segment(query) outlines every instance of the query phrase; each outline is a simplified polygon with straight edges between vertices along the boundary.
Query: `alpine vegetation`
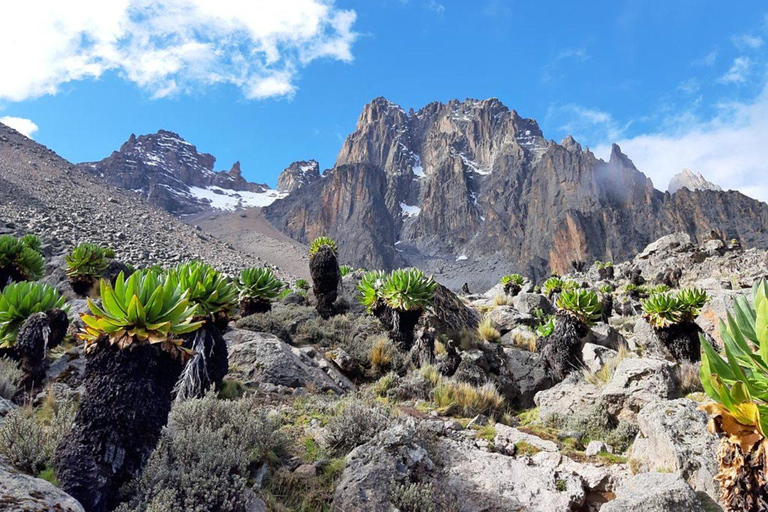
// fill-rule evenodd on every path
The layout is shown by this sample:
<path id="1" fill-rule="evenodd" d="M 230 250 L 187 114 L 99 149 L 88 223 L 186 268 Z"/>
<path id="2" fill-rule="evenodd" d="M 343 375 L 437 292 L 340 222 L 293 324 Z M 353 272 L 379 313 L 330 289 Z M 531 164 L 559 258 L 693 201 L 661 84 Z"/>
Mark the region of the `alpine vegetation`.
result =
<path id="1" fill-rule="evenodd" d="M 703 331 L 694 321 L 709 298 L 705 291 L 694 288 L 680 290 L 676 295 L 668 292 L 654 293 L 648 298 L 641 301 L 643 316 L 650 324 L 662 344 L 677 361 L 700 361 L 700 337 Z"/>
<path id="2" fill-rule="evenodd" d="M 337 258 L 338 247 L 335 241 L 327 237 L 319 237 L 312 242 L 309 249 L 310 257 L 310 272 L 313 283 L 313 289 L 317 302 L 316 308 L 319 314 L 326 319 L 338 313 L 337 301 L 339 283 L 341 279 L 341 273 Z"/>
<path id="3" fill-rule="evenodd" d="M 157 441 L 170 413 L 173 389 L 182 371 L 184 363 L 193 353 L 183 345 L 183 335 L 198 330 L 205 322 L 198 318 L 197 307 L 189 301 L 190 290 L 184 290 L 173 274 L 161 275 L 152 270 L 142 270 L 126 278 L 121 272 L 113 287 L 103 279 L 100 286 L 101 306 L 88 299 L 90 313 L 82 316 L 85 327 L 78 335 L 85 343 L 86 366 L 85 391 L 72 430 L 58 446 L 56 460 L 56 475 L 63 489 L 80 501 L 88 511 L 105 511 L 117 505 L 119 488 L 140 472 Z"/>
<path id="4" fill-rule="evenodd" d="M 114 251 L 91 243 L 84 243 L 74 247 L 66 257 L 67 268 L 66 273 L 73 290 L 77 294 L 83 296 L 88 295 L 98 282 L 109 266 L 109 259 L 114 258 Z"/>
<path id="5" fill-rule="evenodd" d="M 1 235 L 0 240 L 0 291 L 10 282 L 16 282 L 28 280 L 36 280 L 42 277 L 45 271 L 45 261 L 40 252 L 40 242 L 38 238 L 33 236 L 26 236 L 19 239 L 9 235 Z"/>
<path id="6" fill-rule="evenodd" d="M 240 312 L 242 317 L 249 316 L 253 314 L 266 312 L 272 309 L 272 300 L 276 298 L 285 284 L 276 278 L 272 270 L 266 267 L 254 267 L 243 270 L 240 274 L 236 284 L 239 294 L 239 302 Z"/>

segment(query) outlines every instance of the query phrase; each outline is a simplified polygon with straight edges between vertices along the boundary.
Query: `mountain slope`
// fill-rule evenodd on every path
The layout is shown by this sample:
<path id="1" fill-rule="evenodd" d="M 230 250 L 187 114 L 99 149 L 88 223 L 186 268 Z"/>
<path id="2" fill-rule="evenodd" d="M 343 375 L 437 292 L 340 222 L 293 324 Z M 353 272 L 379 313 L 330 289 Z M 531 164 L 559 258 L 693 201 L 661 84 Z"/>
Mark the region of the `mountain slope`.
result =
<path id="1" fill-rule="evenodd" d="M 768 247 L 768 206 L 736 192 L 682 190 L 673 195 L 661 193 L 615 145 L 607 163 L 569 137 L 559 144 L 545 139 L 535 120 L 523 118 L 494 99 L 429 104 L 417 112 L 408 112 L 382 97 L 365 106 L 354 131 L 343 144 L 334 169 L 264 209 L 266 217 L 281 231 L 304 243 L 324 233 L 339 239 L 342 259 L 348 264 L 387 268 L 406 264 L 417 265 L 443 276 L 443 280 L 460 287 L 463 279 L 479 287 L 490 285 L 502 275 L 514 271 L 540 278 L 550 271 L 566 272 L 574 260 L 626 260 L 658 237 L 683 230 L 699 241 L 715 231 L 724 238 L 738 238 L 746 246 Z"/>
<path id="2" fill-rule="evenodd" d="M 176 133 L 161 130 L 154 134 L 136 136 L 132 134 L 119 150 L 101 161 L 78 164 L 78 168 L 102 178 L 111 185 L 139 192 L 152 203 L 172 213 L 179 214 L 189 214 L 213 209 L 230 210 L 252 206 L 264 206 L 282 196 L 265 185 L 248 182 L 242 176 L 239 162 L 235 163 L 229 172 L 214 171 L 215 158 L 210 154 L 198 152 L 195 146 L 186 141 Z"/>
<path id="3" fill-rule="evenodd" d="M 30 232 L 40 235 L 46 243 L 65 250 L 78 243 L 87 241 L 105 244 L 115 248 L 118 259 L 138 265 L 160 264 L 165 265 L 190 259 L 202 259 L 224 270 L 232 272 L 244 267 L 264 263 L 245 255 L 205 233 L 185 224 L 175 217 L 150 204 L 136 193 L 106 185 L 103 180 L 79 169 L 47 148 L 25 137 L 7 126 L 0 124 L 0 220 L 3 227 L 10 222 L 12 230 L 22 233 Z"/>

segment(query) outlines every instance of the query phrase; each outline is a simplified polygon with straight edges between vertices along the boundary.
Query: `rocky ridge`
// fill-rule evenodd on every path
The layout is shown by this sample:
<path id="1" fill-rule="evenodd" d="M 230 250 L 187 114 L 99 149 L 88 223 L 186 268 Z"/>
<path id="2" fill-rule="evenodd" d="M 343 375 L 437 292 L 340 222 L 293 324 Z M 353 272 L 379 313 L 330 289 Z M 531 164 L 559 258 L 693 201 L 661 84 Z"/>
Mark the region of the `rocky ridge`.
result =
<path id="1" fill-rule="evenodd" d="M 721 187 L 705 179 L 701 173 L 695 173 L 688 169 L 682 169 L 684 170 L 671 178 L 667 189 L 670 194 L 673 194 L 682 188 L 686 188 L 691 191 L 698 190 L 707 190 L 722 191 Z"/>
<path id="2" fill-rule="evenodd" d="M 263 206 L 282 196 L 265 185 L 248 182 L 242 175 L 239 161 L 235 162 L 229 171 L 214 171 L 215 157 L 206 153 L 199 153 L 196 147 L 177 134 L 161 129 L 157 133 L 137 136 L 132 134 L 120 149 L 101 161 L 77 164 L 77 168 L 104 179 L 110 185 L 138 192 L 151 203 L 177 215 L 189 214 L 211 209 L 230 210 L 250 206 Z"/>
<path id="3" fill-rule="evenodd" d="M 333 169 L 265 209 L 265 215 L 277 229 L 304 243 L 326 234 L 340 241 L 343 262 L 372 269 L 414 265 L 434 273 L 455 290 L 467 281 L 472 289 L 485 289 L 505 273 L 518 272 L 538 278 L 552 271 L 568 272 L 573 261 L 626 260 L 663 235 L 683 230 L 700 243 L 715 229 L 723 239 L 738 238 L 745 247 L 768 247 L 768 206 L 734 191 L 680 189 L 674 194 L 662 193 L 614 144 L 609 160 L 604 162 L 569 136 L 559 143 L 545 139 L 535 120 L 524 118 L 495 99 L 437 102 L 409 112 L 381 97 L 364 107 L 355 131 L 345 140 Z"/>

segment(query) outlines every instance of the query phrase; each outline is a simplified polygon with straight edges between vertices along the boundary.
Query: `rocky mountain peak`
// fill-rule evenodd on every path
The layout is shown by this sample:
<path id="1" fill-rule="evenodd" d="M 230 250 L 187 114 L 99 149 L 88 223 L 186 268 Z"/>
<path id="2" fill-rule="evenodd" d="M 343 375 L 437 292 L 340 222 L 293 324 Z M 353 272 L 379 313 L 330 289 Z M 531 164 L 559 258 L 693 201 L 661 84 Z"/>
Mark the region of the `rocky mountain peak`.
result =
<path id="1" fill-rule="evenodd" d="M 682 188 L 686 188 L 691 191 L 700 190 L 709 190 L 722 191 L 721 187 L 705 179 L 701 173 L 695 173 L 689 169 L 686 168 L 676 175 L 672 177 L 669 183 L 668 188 L 669 193 L 673 194 Z"/>
<path id="2" fill-rule="evenodd" d="M 265 184 L 252 183 L 243 178 L 240 163 L 236 161 L 229 171 L 214 171 L 216 159 L 212 154 L 198 152 L 196 147 L 174 132 L 161 129 L 155 133 L 137 136 L 133 133 L 119 149 L 101 161 L 78 164 L 80 169 L 103 178 L 111 185 L 132 190 L 146 197 L 155 204 L 174 214 L 189 214 L 212 209 L 231 209 L 248 206 L 265 206 L 279 196 Z"/>
<path id="3" fill-rule="evenodd" d="M 309 160 L 307 161 L 297 161 L 292 163 L 280 174 L 277 184 L 277 190 L 280 192 L 289 193 L 294 191 L 319 179 L 320 175 L 319 163 L 315 160 Z"/>

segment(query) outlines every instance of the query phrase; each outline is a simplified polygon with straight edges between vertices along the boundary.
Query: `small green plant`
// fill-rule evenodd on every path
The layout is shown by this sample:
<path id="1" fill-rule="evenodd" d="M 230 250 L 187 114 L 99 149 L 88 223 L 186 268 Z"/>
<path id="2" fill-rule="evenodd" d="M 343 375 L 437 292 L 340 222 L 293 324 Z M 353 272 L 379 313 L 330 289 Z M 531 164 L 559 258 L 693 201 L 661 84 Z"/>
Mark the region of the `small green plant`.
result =
<path id="1" fill-rule="evenodd" d="M 18 330 L 27 318 L 33 314 L 62 308 L 64 304 L 64 299 L 56 289 L 44 284 L 23 281 L 7 285 L 0 295 L 0 348 L 10 348 L 14 346 Z"/>
<path id="2" fill-rule="evenodd" d="M 102 307 L 87 299 L 91 314 L 83 314 L 81 317 L 86 327 L 77 335 L 86 342 L 85 351 L 93 350 L 102 340 L 123 350 L 135 345 L 149 344 L 157 345 L 163 350 L 175 355 L 189 355 L 189 351 L 182 347 L 181 335 L 199 329 L 204 322 L 194 320 L 198 315 L 198 308 L 189 301 L 189 291 L 182 288 L 176 276 L 172 273 L 162 276 L 151 270 L 145 270 L 134 273 L 127 280 L 122 272 L 117 278 L 114 287 L 102 278 L 100 289 L 102 301 Z"/>
<path id="3" fill-rule="evenodd" d="M 431 304 L 437 284 L 431 277 L 427 277 L 420 269 L 399 269 L 393 271 L 386 280 L 381 291 L 382 298 L 392 310 L 407 311 L 421 309 Z"/>
<path id="4" fill-rule="evenodd" d="M 342 276 L 343 277 L 353 272 L 354 272 L 354 268 L 348 265 L 342 265 L 338 268 L 340 268 L 340 272 Z"/>
<path id="5" fill-rule="evenodd" d="M 65 258 L 67 265 L 66 275 L 71 279 L 83 277 L 92 278 L 97 278 L 102 275 L 109 265 L 109 259 L 115 256 L 113 250 L 91 243 L 82 243 L 71 250 Z"/>
<path id="6" fill-rule="evenodd" d="M 338 251 L 337 243 L 332 239 L 328 237 L 322 236 L 313 240 L 310 246 L 310 255 L 317 253 L 320 248 L 324 246 L 328 247 L 332 250 L 335 255 Z"/>
<path id="7" fill-rule="evenodd" d="M 242 271 L 237 281 L 237 287 L 240 293 L 240 298 L 254 298 L 270 300 L 278 296 L 285 283 L 276 278 L 276 277 L 271 269 L 266 267 L 253 267 Z"/>
<path id="8" fill-rule="evenodd" d="M 573 316 L 583 324 L 589 326 L 597 322 L 601 317 L 602 306 L 596 293 L 590 290 L 582 289 L 569 289 L 562 292 L 557 300 L 557 304 L 560 309 Z"/>
<path id="9" fill-rule="evenodd" d="M 709 299 L 708 294 L 704 290 L 695 288 L 681 289 L 677 294 L 677 299 L 681 313 L 683 322 L 691 322 L 700 314 L 703 307 Z"/>
<path id="10" fill-rule="evenodd" d="M 360 294 L 359 300 L 361 304 L 365 306 L 370 311 L 381 297 L 381 291 L 388 277 L 384 271 L 374 270 L 376 271 L 370 271 L 364 274 L 358 286 L 358 290 Z"/>
<path id="11" fill-rule="evenodd" d="M 310 286 L 308 281 L 304 279 L 300 278 L 296 280 L 295 288 L 303 290 L 309 290 Z"/>
<path id="12" fill-rule="evenodd" d="M 45 271 L 45 264 L 43 256 L 39 253 L 37 249 L 30 247 L 27 243 L 32 243 L 33 247 L 38 247 L 29 238 L 27 242 L 9 235 L 4 235 L 0 237 L 0 288 L 3 287 L 8 279 L 13 281 L 36 280 L 42 277 Z"/>
<path id="13" fill-rule="evenodd" d="M 209 316 L 219 314 L 229 314 L 234 307 L 237 291 L 233 284 L 228 281 L 226 277 L 208 264 L 197 261 L 193 261 L 178 266 L 173 272 L 190 303 L 198 308 L 197 314 L 201 316 Z"/>
<path id="14" fill-rule="evenodd" d="M 596 260 L 594 264 L 598 270 L 601 269 L 605 269 L 609 268 L 613 266 L 613 263 L 610 261 L 604 262 L 597 260 Z"/>
<path id="15" fill-rule="evenodd" d="M 600 285 L 598 289 L 602 294 L 607 295 L 612 293 L 613 291 L 613 287 L 609 284 L 602 284 L 604 285 Z"/>
<path id="16" fill-rule="evenodd" d="M 544 282 L 542 286 L 542 290 L 546 295 L 550 296 L 555 293 L 558 293 L 562 291 L 563 280 L 558 277 L 554 276 L 549 278 Z"/>
<path id="17" fill-rule="evenodd" d="M 666 328 L 681 321 L 682 315 L 677 298 L 673 295 L 669 293 L 659 293 L 641 301 L 643 312 L 643 316 L 654 328 Z"/>
<path id="18" fill-rule="evenodd" d="M 21 237 L 21 241 L 24 245 L 33 250 L 37 252 L 40 252 L 42 248 L 42 242 L 40 238 L 33 234 L 27 234 Z"/>
<path id="19" fill-rule="evenodd" d="M 650 295 L 661 293 L 665 293 L 670 291 L 670 287 L 664 284 L 660 284 L 655 286 L 654 286 L 648 290 Z"/>
<path id="20" fill-rule="evenodd" d="M 501 278 L 501 284 L 506 286 L 509 282 L 510 283 L 514 284 L 521 287 L 524 283 L 524 278 L 521 274 L 514 274 L 506 275 Z"/>
<path id="21" fill-rule="evenodd" d="M 538 326 L 536 328 L 535 332 L 538 337 L 546 337 L 552 334 L 554 330 L 555 324 L 555 319 L 554 315 L 550 315 L 547 320 Z"/>

